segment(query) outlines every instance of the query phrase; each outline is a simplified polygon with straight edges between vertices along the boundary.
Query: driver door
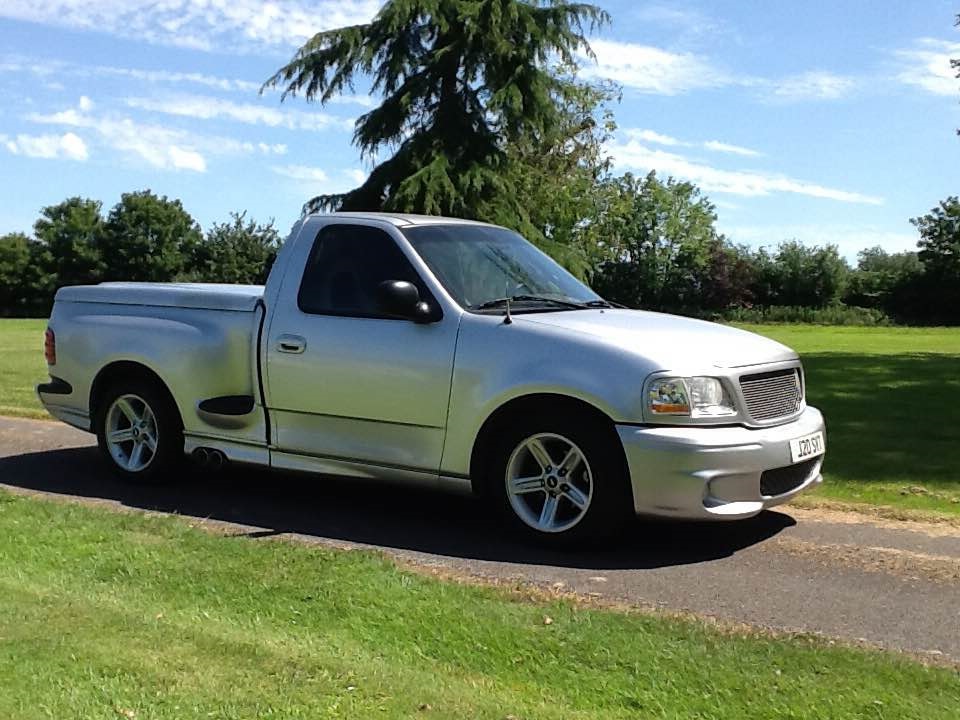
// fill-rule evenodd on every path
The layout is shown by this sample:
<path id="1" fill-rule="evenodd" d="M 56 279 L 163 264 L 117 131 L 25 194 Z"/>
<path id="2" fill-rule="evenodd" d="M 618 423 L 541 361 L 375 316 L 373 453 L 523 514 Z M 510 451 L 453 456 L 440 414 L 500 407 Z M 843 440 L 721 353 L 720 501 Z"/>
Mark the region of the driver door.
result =
<path id="1" fill-rule="evenodd" d="M 459 318 L 452 313 L 441 315 L 436 301 L 394 238 L 381 228 L 357 224 L 340 223 L 324 226 L 315 237 L 297 290 L 287 289 L 288 277 L 268 332 L 267 373 L 275 445 L 280 452 L 336 461 L 339 467 L 368 465 L 380 468 L 438 474 L 442 451 Z M 386 280 L 407 280 L 419 288 L 421 298 L 438 311 L 439 319 L 425 324 L 383 315 L 378 306 L 378 285 Z"/>

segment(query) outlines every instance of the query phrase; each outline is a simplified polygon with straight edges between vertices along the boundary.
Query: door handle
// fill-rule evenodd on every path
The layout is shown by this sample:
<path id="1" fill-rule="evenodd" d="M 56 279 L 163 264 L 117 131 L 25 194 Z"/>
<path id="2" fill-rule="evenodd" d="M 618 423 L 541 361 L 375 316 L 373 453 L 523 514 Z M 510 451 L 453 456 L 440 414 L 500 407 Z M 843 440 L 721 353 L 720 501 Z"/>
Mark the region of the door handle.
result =
<path id="1" fill-rule="evenodd" d="M 280 352 L 298 354 L 303 353 L 306 347 L 306 339 L 301 336 L 289 334 L 283 334 L 277 337 L 276 349 Z"/>

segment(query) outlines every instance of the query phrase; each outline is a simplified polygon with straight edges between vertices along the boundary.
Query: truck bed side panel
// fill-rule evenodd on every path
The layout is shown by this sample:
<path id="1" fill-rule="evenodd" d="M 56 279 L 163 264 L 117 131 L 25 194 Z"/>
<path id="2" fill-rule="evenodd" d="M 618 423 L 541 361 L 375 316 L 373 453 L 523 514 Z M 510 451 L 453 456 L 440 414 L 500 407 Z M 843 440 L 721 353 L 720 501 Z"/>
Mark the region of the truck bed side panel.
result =
<path id="1" fill-rule="evenodd" d="M 44 397 L 47 403 L 66 409 L 89 422 L 91 387 L 98 373 L 113 362 L 127 361 L 143 364 L 157 374 L 171 391 L 183 420 L 185 433 L 262 444 L 265 440 L 264 412 L 260 406 L 252 348 L 255 342 L 259 317 L 257 312 L 62 301 L 58 300 L 49 324 L 56 334 L 58 364 L 50 369 L 51 374 L 68 382 L 74 388 L 71 394 Z M 222 416 L 205 412 L 199 407 L 202 401 L 225 396 L 249 396 L 255 398 L 252 412 L 242 415 Z"/>

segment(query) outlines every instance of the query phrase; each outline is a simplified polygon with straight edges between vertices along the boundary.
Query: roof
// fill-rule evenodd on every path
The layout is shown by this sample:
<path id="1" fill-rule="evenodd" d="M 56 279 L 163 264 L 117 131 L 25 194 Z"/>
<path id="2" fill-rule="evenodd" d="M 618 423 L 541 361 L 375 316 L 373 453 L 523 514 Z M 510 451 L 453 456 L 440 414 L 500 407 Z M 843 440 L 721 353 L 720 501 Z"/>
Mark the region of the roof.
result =
<path id="1" fill-rule="evenodd" d="M 389 222 L 398 227 L 419 225 L 452 224 L 489 225 L 478 221 L 438 216 L 382 212 L 336 212 L 327 214 L 319 213 L 312 216 L 320 216 L 378 220 Z"/>

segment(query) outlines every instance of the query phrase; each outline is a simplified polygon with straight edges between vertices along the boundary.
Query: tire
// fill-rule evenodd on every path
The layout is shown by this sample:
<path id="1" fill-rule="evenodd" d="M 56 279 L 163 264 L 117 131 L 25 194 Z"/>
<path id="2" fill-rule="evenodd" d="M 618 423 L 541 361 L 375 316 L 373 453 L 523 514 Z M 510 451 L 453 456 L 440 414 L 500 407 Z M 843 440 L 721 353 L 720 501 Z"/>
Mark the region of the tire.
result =
<path id="1" fill-rule="evenodd" d="M 586 548 L 611 538 L 623 529 L 632 516 L 632 495 L 623 452 L 618 439 L 612 429 L 585 415 L 575 415 L 538 413 L 509 421 L 494 442 L 487 486 L 506 524 L 524 537 L 551 547 L 570 549 Z"/>
<path id="2" fill-rule="evenodd" d="M 176 471 L 184 458 L 184 443 L 182 425 L 177 409 L 166 390 L 156 382 L 145 378 L 130 378 L 113 382 L 102 395 L 97 406 L 95 425 L 99 448 L 115 473 L 126 482 L 141 484 L 156 484 L 169 481 L 176 477 Z"/>

